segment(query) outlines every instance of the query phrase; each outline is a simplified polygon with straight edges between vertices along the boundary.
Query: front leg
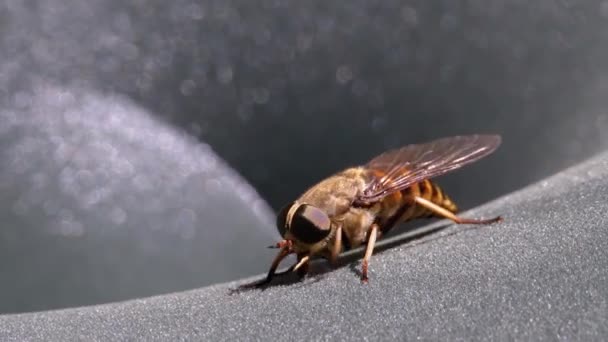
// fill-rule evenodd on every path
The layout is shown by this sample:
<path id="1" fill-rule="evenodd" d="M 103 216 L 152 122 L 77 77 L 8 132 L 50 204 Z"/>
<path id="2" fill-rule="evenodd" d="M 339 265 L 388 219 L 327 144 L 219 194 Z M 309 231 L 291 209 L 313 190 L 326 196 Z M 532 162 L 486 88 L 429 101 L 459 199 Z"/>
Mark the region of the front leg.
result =
<path id="1" fill-rule="evenodd" d="M 259 288 L 264 286 L 270 283 L 275 275 L 275 273 L 281 261 L 288 255 L 292 253 L 291 246 L 287 244 L 283 246 L 273 261 L 265 279 L 254 283 L 246 284 L 239 286 L 239 289 L 255 288 Z"/>

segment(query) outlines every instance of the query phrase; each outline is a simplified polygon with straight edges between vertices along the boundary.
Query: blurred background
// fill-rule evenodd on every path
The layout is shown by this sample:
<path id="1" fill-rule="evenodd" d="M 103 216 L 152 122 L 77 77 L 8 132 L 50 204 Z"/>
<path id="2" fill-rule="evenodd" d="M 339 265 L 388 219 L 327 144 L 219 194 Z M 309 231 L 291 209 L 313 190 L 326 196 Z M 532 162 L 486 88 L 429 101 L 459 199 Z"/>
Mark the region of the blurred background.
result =
<path id="1" fill-rule="evenodd" d="M 266 272 L 273 254 L 264 247 L 280 238 L 274 226 L 274 212 L 320 179 L 343 168 L 362 163 L 386 149 L 451 135 L 495 132 L 503 136 L 503 146 L 491 157 L 437 180 L 465 210 L 515 190 L 583 160 L 608 146 L 608 41 L 608 2 L 471 0 L 465 1 L 396 1 L 357 0 L 342 2 L 279 0 L 80 1 L 70 0 L 22 1 L 5 0 L 0 5 L 0 285 L 0 312 L 5 313 L 88 305 L 189 289 Z"/>

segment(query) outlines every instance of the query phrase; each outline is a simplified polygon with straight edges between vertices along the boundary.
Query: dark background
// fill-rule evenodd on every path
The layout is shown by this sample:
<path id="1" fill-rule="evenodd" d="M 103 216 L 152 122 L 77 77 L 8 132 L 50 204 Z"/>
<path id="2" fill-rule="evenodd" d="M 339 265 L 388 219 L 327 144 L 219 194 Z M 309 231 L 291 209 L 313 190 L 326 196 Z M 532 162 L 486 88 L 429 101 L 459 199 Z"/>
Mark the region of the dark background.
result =
<path id="1" fill-rule="evenodd" d="M 8 1 L 0 5 L 0 186 L 0 270 L 5 280 L 0 286 L 0 310 L 10 312 L 89 304 L 180 290 L 263 272 L 271 259 L 264 246 L 277 238 L 270 214 L 314 182 L 346 166 L 362 163 L 387 148 L 449 135 L 487 132 L 503 134 L 504 144 L 496 154 L 439 181 L 463 208 L 469 208 L 514 190 L 593 155 L 608 145 L 607 127 L 608 5 L 599 1 L 380 1 L 358 0 L 341 3 L 284 0 L 262 1 Z M 85 205 L 92 192 L 97 200 Z"/>

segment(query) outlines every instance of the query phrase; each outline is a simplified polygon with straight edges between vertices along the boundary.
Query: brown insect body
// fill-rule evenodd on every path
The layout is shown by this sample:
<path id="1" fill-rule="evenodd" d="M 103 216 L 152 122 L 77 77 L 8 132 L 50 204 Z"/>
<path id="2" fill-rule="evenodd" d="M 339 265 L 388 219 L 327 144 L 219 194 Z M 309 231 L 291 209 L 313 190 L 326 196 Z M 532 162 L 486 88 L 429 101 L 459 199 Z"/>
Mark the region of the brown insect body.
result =
<path id="1" fill-rule="evenodd" d="M 367 281 L 367 268 L 376 240 L 399 223 L 423 217 L 437 217 L 450 219 L 457 223 L 486 224 L 499 221 L 500 217 L 485 220 L 467 219 L 456 216 L 457 206 L 430 178 L 441 175 L 473 162 L 491 153 L 500 145 L 501 139 L 495 135 L 473 135 L 444 138 L 422 144 L 409 145 L 383 153 L 362 166 L 348 168 L 321 181 L 304 192 L 298 199 L 284 207 L 277 217 L 277 226 L 284 239 L 275 246 L 282 249 L 273 262 L 266 279 L 257 285 L 262 285 L 270 281 L 280 262 L 286 255 L 293 253 L 297 254 L 298 262 L 289 269 L 306 275 L 308 262 L 315 257 L 328 258 L 333 264 L 340 252 L 366 244 L 366 251 L 362 265 L 362 280 Z"/>
<path id="2" fill-rule="evenodd" d="M 367 188 L 374 177 L 369 174 L 375 172 L 360 166 L 347 169 L 324 180 L 312 187 L 301 196 L 297 202 L 309 204 L 321 209 L 328 215 L 333 225 L 340 225 L 343 231 L 341 252 L 360 246 L 367 240 L 367 231 L 374 222 L 378 222 L 382 235 L 386 233 L 397 224 L 409 221 L 417 218 L 437 216 L 436 214 L 424 207 L 416 204 L 413 200 L 414 196 L 420 196 L 454 213 L 457 212 L 457 207 L 451 199 L 445 195 L 438 185 L 426 179 L 385 197 L 380 201 L 370 206 L 352 206 L 356 196 Z M 332 244 L 335 238 L 335 232 L 329 234 L 327 238 L 315 244 L 300 243 L 297 239 L 294 239 L 293 249 L 297 254 L 312 250 L 321 257 L 330 258 Z M 288 235 L 284 238 L 294 238 Z"/>

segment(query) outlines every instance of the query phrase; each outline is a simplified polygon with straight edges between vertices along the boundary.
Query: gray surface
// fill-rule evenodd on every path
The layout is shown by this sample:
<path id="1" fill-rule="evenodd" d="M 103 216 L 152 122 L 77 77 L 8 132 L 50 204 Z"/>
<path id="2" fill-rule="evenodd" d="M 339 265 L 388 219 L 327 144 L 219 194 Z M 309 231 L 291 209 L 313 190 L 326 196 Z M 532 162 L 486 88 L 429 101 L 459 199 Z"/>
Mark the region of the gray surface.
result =
<path id="1" fill-rule="evenodd" d="M 505 215 L 505 223 L 466 231 L 465 226 L 448 226 L 440 235 L 460 230 L 464 231 L 422 244 L 404 245 L 387 250 L 372 258 L 370 285 L 361 285 L 349 266 L 302 283 L 228 296 L 228 290 L 236 284 L 218 285 L 192 291 L 108 305 L 51 312 L 0 317 L 0 328 L 4 340 L 20 341 L 25 340 L 251 340 L 289 339 L 340 340 L 386 339 L 479 340 L 515 339 L 524 340 L 599 340 L 608 338 L 608 219 L 605 214 L 608 209 L 608 152 L 591 161 L 485 205 L 467 214 L 477 216 Z"/>

